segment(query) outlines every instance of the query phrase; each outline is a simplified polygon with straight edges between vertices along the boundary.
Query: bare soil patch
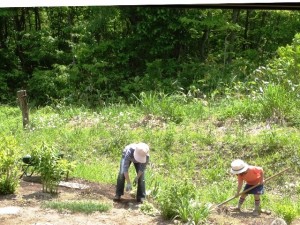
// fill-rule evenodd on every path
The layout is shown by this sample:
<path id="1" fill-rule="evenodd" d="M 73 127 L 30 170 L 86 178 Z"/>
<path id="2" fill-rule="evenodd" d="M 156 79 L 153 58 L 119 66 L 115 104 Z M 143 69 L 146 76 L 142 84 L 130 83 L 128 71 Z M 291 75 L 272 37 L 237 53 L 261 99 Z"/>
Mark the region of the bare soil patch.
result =
<path id="1" fill-rule="evenodd" d="M 17 193 L 13 195 L 0 196 L 0 208 L 9 207 L 19 207 L 20 211 L 16 214 L 10 214 L 0 215 L 0 224 L 7 225 L 63 225 L 61 224 L 70 225 L 84 224 L 89 225 L 100 225 L 104 224 L 119 225 L 129 225 L 155 224 L 159 225 L 164 224 L 172 224 L 171 222 L 165 221 L 160 217 L 156 217 L 144 214 L 140 209 L 140 204 L 136 203 L 135 199 L 128 194 L 124 196 L 124 199 L 120 202 L 113 202 L 113 198 L 115 189 L 114 185 L 100 184 L 78 179 L 71 179 L 69 182 L 80 184 L 89 187 L 85 189 L 73 188 L 60 186 L 58 195 L 53 195 L 42 192 L 42 186 L 39 180 L 39 177 L 24 177 L 21 181 Z M 58 211 L 42 207 L 42 201 L 54 200 L 98 200 L 102 202 L 107 202 L 113 205 L 112 209 L 108 212 L 101 213 L 97 212 L 88 215 L 83 213 L 58 212 Z"/>
<path id="2" fill-rule="evenodd" d="M 133 197 L 126 193 L 121 202 L 114 202 L 113 199 L 115 191 L 115 186 L 113 185 L 95 183 L 79 179 L 70 179 L 69 182 L 76 183 L 79 188 L 60 186 L 58 195 L 53 195 L 42 192 L 42 186 L 40 182 L 40 177 L 25 177 L 21 180 L 20 185 L 16 194 L 10 195 L 0 196 L 0 208 L 9 207 L 13 209 L 18 208 L 19 212 L 11 214 L 0 214 L 0 224 L 7 225 L 79 225 L 101 225 L 105 224 L 114 225 L 142 225 L 146 224 L 161 225 L 180 224 L 180 221 L 167 221 L 159 216 L 153 216 L 145 214 L 139 209 L 141 205 L 137 203 Z M 55 200 L 98 200 L 102 202 L 107 202 L 112 204 L 112 210 L 103 213 L 97 212 L 91 214 L 63 212 L 59 212 L 55 210 L 44 208 L 42 206 L 42 201 Z M 241 213 L 232 213 L 227 207 L 223 207 L 222 209 L 212 213 L 207 224 L 240 225 L 270 225 L 275 218 L 274 215 L 261 214 L 260 216 L 254 217 L 251 212 L 245 211 Z M 295 221 L 292 225 L 300 224 Z"/>

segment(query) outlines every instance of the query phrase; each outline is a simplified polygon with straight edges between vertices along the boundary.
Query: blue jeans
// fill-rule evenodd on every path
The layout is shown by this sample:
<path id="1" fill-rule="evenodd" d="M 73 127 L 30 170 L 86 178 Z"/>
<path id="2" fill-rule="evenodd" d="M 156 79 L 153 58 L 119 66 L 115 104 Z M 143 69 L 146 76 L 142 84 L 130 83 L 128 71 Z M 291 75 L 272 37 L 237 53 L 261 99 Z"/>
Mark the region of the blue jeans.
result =
<path id="1" fill-rule="evenodd" d="M 124 159 L 124 155 L 123 154 L 120 164 L 120 168 L 117 180 L 116 190 L 116 194 L 117 196 L 121 196 L 124 195 L 125 179 L 124 172 L 123 174 L 122 167 Z M 145 178 L 144 173 L 143 173 L 138 180 L 137 185 L 137 192 L 136 197 L 137 201 L 140 201 L 141 199 L 146 197 L 145 182 Z M 139 163 L 133 163 L 135 167 L 136 173 L 138 173 Z M 130 163 L 131 165 L 131 162 Z"/>

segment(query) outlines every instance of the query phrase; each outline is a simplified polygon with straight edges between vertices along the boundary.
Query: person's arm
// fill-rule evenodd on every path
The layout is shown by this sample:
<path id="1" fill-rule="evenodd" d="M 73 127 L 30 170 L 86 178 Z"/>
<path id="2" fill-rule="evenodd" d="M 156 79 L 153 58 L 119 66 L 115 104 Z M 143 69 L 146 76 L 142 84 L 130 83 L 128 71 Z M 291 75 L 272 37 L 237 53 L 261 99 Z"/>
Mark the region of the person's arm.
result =
<path id="1" fill-rule="evenodd" d="M 147 162 L 139 165 L 139 169 L 137 175 L 134 180 L 134 185 L 135 185 L 137 184 L 139 179 L 142 175 L 146 169 L 146 167 L 149 162 L 149 156 L 147 156 L 146 161 Z"/>
<path id="2" fill-rule="evenodd" d="M 143 172 L 142 171 L 138 171 L 138 173 L 133 182 L 133 186 L 137 186 L 135 185 L 137 184 L 140 177 L 142 176 Z"/>
<path id="3" fill-rule="evenodd" d="M 132 190 L 132 186 L 130 180 L 129 173 L 128 172 L 124 172 L 124 176 L 127 183 L 126 186 L 125 190 L 127 191 L 131 191 Z"/>
<path id="4" fill-rule="evenodd" d="M 260 184 L 263 184 L 264 182 L 264 172 L 262 168 L 261 169 L 261 175 L 260 180 Z"/>
<path id="5" fill-rule="evenodd" d="M 138 171 L 138 173 L 136 179 L 138 180 L 143 173 L 142 171 Z"/>
<path id="6" fill-rule="evenodd" d="M 236 196 L 237 194 L 238 196 L 242 188 L 243 182 L 242 178 L 239 176 L 238 177 L 238 183 Z"/>
<path id="7" fill-rule="evenodd" d="M 123 157 L 122 166 L 122 170 L 124 174 L 125 179 L 128 185 L 129 184 L 131 183 L 129 175 L 129 171 L 130 161 L 128 157 L 129 156 L 123 153 L 124 154 Z"/>
<path id="8" fill-rule="evenodd" d="M 128 172 L 124 172 L 124 175 L 126 182 L 130 184 L 131 183 L 130 179 L 129 174 Z"/>

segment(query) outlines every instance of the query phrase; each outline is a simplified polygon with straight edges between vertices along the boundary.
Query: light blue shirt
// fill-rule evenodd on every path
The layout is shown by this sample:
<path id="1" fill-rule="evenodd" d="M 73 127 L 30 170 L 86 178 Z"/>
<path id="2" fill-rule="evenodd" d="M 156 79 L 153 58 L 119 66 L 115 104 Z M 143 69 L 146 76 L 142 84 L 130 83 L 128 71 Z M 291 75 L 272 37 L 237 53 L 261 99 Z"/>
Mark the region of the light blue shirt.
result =
<path id="1" fill-rule="evenodd" d="M 129 167 L 131 162 L 134 163 L 138 163 L 138 171 L 144 172 L 146 168 L 146 166 L 149 162 L 149 155 L 146 156 L 146 161 L 145 163 L 141 163 L 135 160 L 134 156 L 134 152 L 136 148 L 136 146 L 135 144 L 131 144 L 129 145 L 128 145 L 124 148 L 122 156 L 121 167 L 122 173 L 128 173 Z"/>

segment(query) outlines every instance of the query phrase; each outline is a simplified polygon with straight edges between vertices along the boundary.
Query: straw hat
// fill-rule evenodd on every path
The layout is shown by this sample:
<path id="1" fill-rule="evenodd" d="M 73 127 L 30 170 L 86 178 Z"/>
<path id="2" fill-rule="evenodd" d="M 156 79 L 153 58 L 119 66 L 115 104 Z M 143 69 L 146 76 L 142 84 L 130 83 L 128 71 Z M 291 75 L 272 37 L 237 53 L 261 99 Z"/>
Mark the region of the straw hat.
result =
<path id="1" fill-rule="evenodd" d="M 145 163 L 146 161 L 147 155 L 149 155 L 149 146 L 147 144 L 143 143 L 140 143 L 136 144 L 136 147 L 134 152 L 134 156 L 135 160 L 141 163 Z"/>
<path id="2" fill-rule="evenodd" d="M 242 160 L 241 159 L 238 159 L 234 160 L 231 164 L 231 173 L 234 174 L 239 174 L 245 172 L 249 167 L 249 165 Z"/>

